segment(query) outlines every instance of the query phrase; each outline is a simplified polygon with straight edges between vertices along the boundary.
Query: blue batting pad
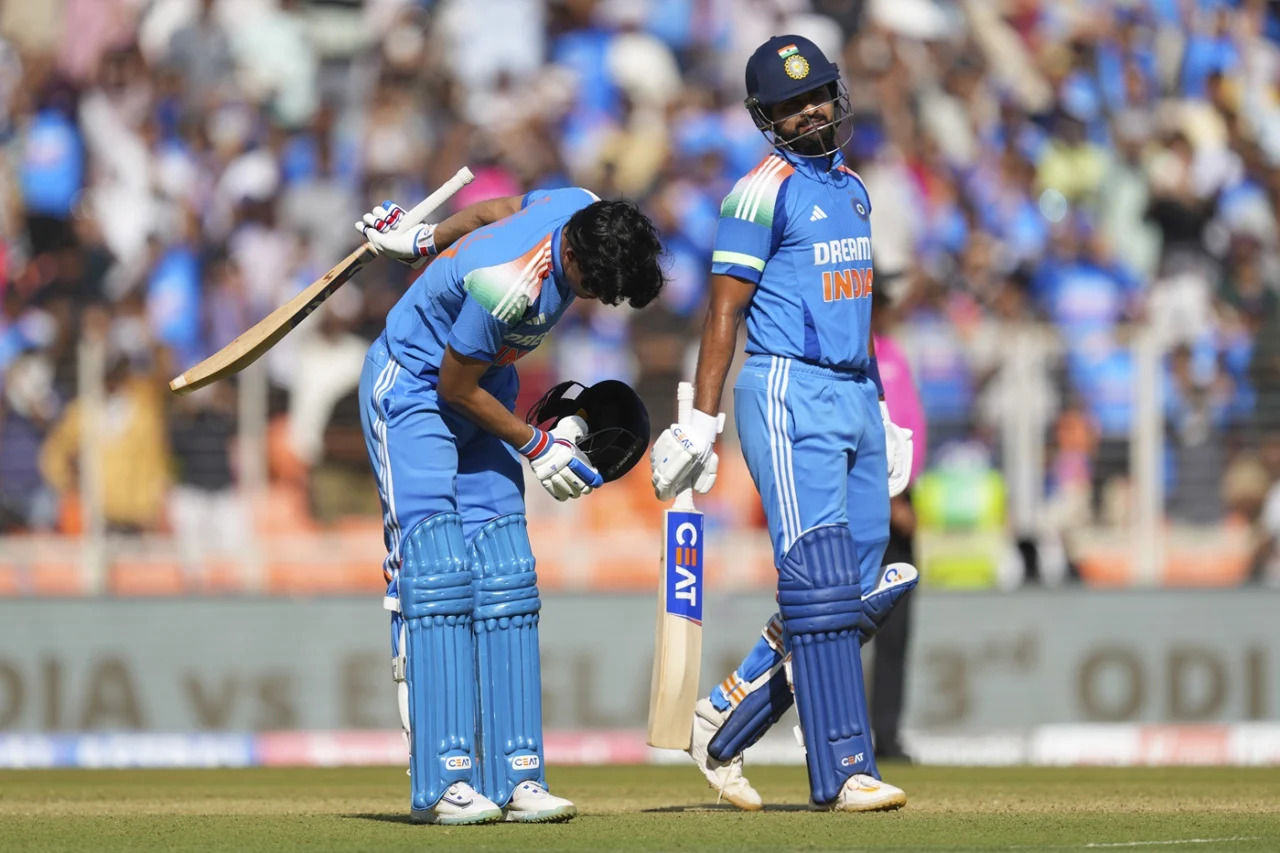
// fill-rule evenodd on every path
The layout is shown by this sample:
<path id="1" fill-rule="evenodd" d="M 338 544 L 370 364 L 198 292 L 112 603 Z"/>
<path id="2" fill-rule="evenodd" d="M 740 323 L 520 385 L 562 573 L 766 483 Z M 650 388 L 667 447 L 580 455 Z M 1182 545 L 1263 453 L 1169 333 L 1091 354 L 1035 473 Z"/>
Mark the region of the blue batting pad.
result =
<path id="1" fill-rule="evenodd" d="M 899 562 L 882 567 L 880 578 L 874 590 L 863 598 L 862 607 L 862 618 L 859 628 L 862 644 L 868 642 L 884 624 L 898 601 L 914 588 L 918 581 L 918 573 L 913 565 Z"/>
<path id="2" fill-rule="evenodd" d="M 774 629 L 779 617 L 775 615 L 744 660 L 731 676 L 711 691 L 710 698 L 717 710 L 730 710 L 730 714 L 708 746 L 709 755 L 720 761 L 727 761 L 756 742 L 794 704 L 794 696 L 782 669 L 761 686 L 755 682 L 782 660 L 783 650 L 789 645 L 780 630 Z M 858 626 L 859 644 L 864 645 L 874 637 L 900 599 L 913 589 L 918 581 L 918 571 L 908 563 L 895 563 L 883 567 L 876 588 L 862 600 L 862 614 Z"/>
<path id="3" fill-rule="evenodd" d="M 541 685 L 538 640 L 540 601 L 536 585 L 535 560 L 531 551 L 524 515 L 507 515 L 489 522 L 476 533 L 469 546 L 475 592 L 473 617 L 479 701 L 479 791 L 497 804 L 506 806 L 517 784 L 530 780 L 546 787 L 542 743 Z"/>
<path id="4" fill-rule="evenodd" d="M 721 761 L 728 761 L 736 754 L 754 743 L 790 708 L 794 701 L 784 663 L 788 644 L 780 614 L 774 614 L 761 632 L 761 636 L 735 671 L 711 691 L 710 700 L 718 710 L 730 712 L 708 746 L 709 755 Z"/>
<path id="5" fill-rule="evenodd" d="M 407 624 L 406 679 L 408 686 L 411 752 L 410 770 L 413 812 L 431 809 L 453 782 L 471 782 L 475 725 L 475 681 L 471 633 L 472 577 L 467 568 L 460 515 L 452 513 L 439 513 L 419 523 L 406 537 L 398 583 L 401 613 Z"/>
<path id="6" fill-rule="evenodd" d="M 859 626 L 863 618 L 859 569 L 852 535 L 846 525 L 822 525 L 805 531 L 788 551 L 779 570 L 778 603 L 791 644 L 795 696 L 805 742 L 813 802 L 823 805 L 834 802 L 847 777 L 859 772 L 878 777 L 871 740 L 860 655 Z"/>
<path id="7" fill-rule="evenodd" d="M 718 761 L 727 761 L 755 743 L 793 705 L 794 699 L 785 669 L 779 668 L 764 685 L 751 691 L 733 710 L 708 745 L 708 753 Z"/>
<path id="8" fill-rule="evenodd" d="M 720 711 L 732 710 L 753 690 L 762 684 L 762 679 L 783 661 L 785 649 L 781 617 L 776 613 L 766 625 L 759 638 L 738 667 L 722 682 L 712 689 L 709 697 L 713 706 Z"/>

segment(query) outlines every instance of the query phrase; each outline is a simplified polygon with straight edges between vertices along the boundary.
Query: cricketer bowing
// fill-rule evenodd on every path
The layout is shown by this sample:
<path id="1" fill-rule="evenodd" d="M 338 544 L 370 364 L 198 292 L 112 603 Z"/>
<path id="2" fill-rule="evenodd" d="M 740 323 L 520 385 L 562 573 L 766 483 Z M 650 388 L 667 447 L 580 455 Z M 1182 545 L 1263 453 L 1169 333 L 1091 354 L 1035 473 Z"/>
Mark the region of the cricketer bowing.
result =
<path id="1" fill-rule="evenodd" d="M 905 488 L 911 461 L 910 434 L 889 422 L 874 354 L 870 324 L 873 284 L 870 220 L 871 201 L 861 179 L 845 165 L 840 149 L 842 129 L 848 126 L 848 97 L 837 70 L 811 42 L 797 35 L 776 36 L 758 48 L 746 65 L 747 108 L 775 150 L 735 186 L 722 204 L 712 260 L 711 299 L 701 341 L 691 423 L 674 424 L 659 437 L 651 454 L 655 492 L 664 499 L 691 485 L 705 493 L 714 482 L 718 459 L 714 451 L 721 395 L 743 316 L 747 326 L 746 361 L 734 388 L 736 425 L 746 463 L 763 501 L 778 573 L 778 612 L 738 669 L 695 706 L 690 754 L 713 787 L 740 808 L 759 809 L 762 801 L 742 773 L 742 754 L 795 702 L 805 745 L 812 804 L 820 808 L 858 812 L 901 807 L 905 792 L 880 780 L 871 740 L 859 650 L 918 576 L 909 564 L 880 567 L 889 532 L 889 496 Z"/>
<path id="2" fill-rule="evenodd" d="M 411 812 L 416 821 L 445 824 L 563 821 L 577 813 L 574 804 L 547 791 L 542 742 L 537 624 L 540 604 L 526 524 L 521 456 L 543 487 L 559 501 L 587 495 L 606 479 L 577 441 L 592 428 L 592 415 L 562 417 L 548 432 L 513 415 L 518 385 L 515 362 L 540 344 L 576 297 L 642 307 L 657 297 L 664 283 L 658 238 L 650 221 L 629 202 L 601 201 L 584 189 L 568 188 L 481 202 L 438 224 L 402 229 L 403 209 L 387 202 L 356 223 L 377 253 L 410 263 L 435 258 L 389 313 L 385 330 L 368 352 L 360 383 L 362 425 L 382 501 L 393 665 L 403 726 L 410 742 Z M 648 447 L 647 419 L 640 447 Z"/>

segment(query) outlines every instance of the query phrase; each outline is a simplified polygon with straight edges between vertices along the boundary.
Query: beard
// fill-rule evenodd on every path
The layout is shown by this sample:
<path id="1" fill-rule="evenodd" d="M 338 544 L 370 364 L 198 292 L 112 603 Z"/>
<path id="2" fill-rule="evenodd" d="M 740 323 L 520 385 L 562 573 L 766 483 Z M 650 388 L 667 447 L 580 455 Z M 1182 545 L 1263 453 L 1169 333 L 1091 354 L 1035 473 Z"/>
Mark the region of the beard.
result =
<path id="1" fill-rule="evenodd" d="M 810 126 L 802 130 L 797 130 L 793 135 L 781 137 L 783 142 L 790 148 L 798 154 L 809 156 L 819 156 L 835 150 L 835 142 L 837 122 L 830 122 L 815 132 Z"/>

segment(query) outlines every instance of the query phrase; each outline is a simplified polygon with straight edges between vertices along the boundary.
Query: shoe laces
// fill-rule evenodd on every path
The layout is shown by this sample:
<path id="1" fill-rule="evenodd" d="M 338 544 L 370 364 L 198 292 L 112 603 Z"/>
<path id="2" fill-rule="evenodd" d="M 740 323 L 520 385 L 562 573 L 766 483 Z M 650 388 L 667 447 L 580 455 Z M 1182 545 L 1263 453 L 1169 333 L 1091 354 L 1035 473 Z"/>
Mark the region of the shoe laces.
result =
<path id="1" fill-rule="evenodd" d="M 739 753 L 723 766 L 729 768 L 729 772 L 721 776 L 721 780 L 718 789 L 717 806 L 721 804 L 727 784 L 736 776 L 742 779 L 743 753 Z"/>

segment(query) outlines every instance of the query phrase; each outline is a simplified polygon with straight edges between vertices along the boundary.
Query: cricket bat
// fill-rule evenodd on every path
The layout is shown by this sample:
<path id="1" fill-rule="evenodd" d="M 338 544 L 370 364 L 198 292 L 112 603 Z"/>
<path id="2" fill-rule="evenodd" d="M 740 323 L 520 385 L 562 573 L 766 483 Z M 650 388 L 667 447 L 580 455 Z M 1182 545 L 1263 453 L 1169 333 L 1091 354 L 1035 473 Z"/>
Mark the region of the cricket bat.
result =
<path id="1" fill-rule="evenodd" d="M 239 372 L 258 359 L 304 320 L 376 256 L 367 241 L 327 272 L 327 273 L 220 350 L 169 382 L 170 391 L 179 394 L 185 394 Z M 468 167 L 463 167 L 450 180 L 405 214 L 405 228 L 419 224 L 463 187 L 472 181 L 474 177 Z"/>
<path id="2" fill-rule="evenodd" d="M 672 507 L 664 512 L 663 539 L 659 577 L 657 623 L 646 743 L 653 747 L 684 750 L 690 746 L 692 721 L 699 688 L 702 636 L 703 591 L 703 515 L 695 509 L 692 488 L 678 494 Z M 686 424 L 691 419 L 694 389 L 692 383 L 679 383 L 677 394 L 677 421 Z"/>

